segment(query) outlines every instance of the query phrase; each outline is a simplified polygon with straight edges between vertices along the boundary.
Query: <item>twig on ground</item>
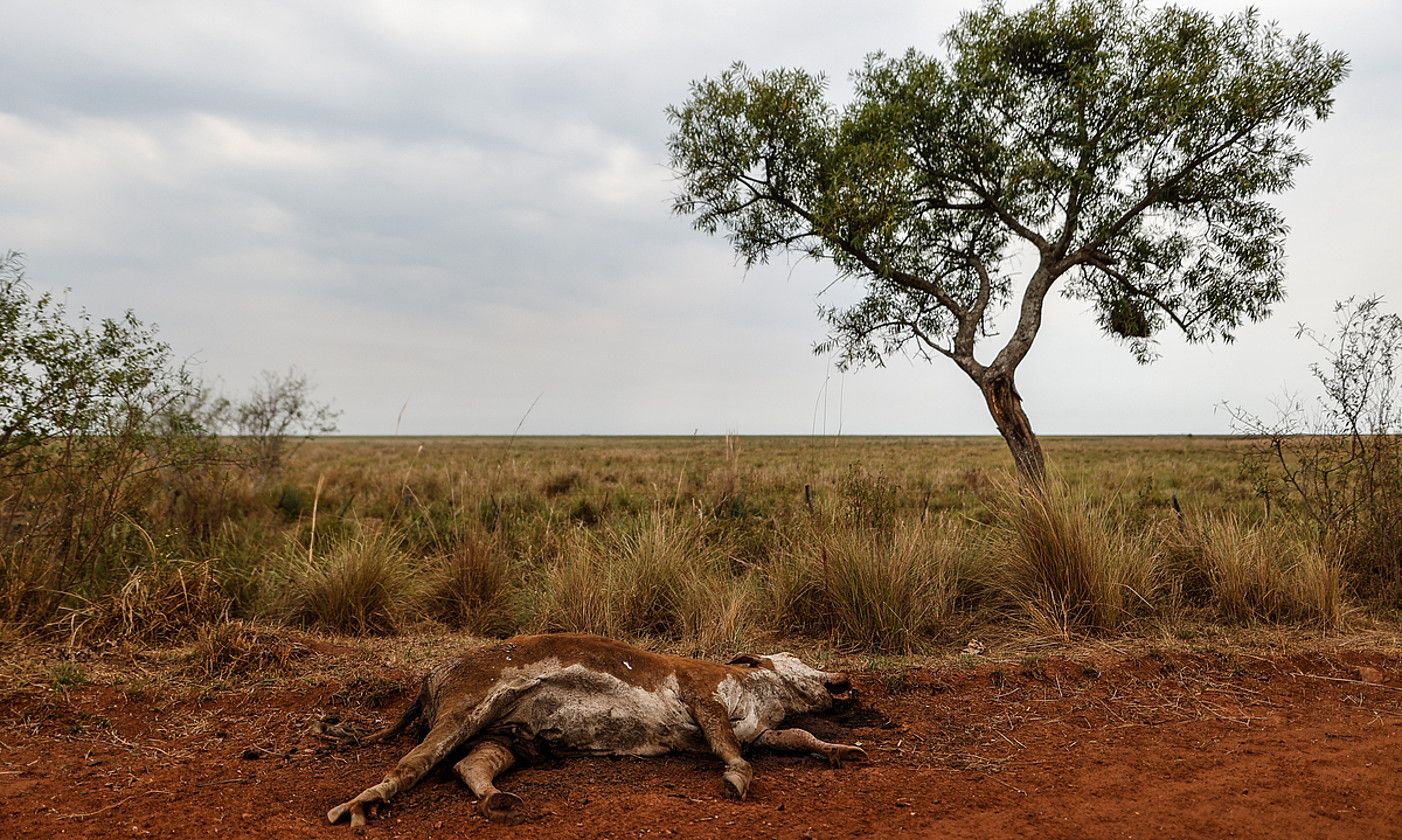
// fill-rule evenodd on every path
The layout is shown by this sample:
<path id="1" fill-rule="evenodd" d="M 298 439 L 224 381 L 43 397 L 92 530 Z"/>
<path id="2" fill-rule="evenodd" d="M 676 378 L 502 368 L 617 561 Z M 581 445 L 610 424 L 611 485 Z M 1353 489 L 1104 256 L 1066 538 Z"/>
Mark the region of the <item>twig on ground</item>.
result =
<path id="1" fill-rule="evenodd" d="M 62 819 L 84 819 L 100 814 L 118 807 L 133 799 L 143 796 L 153 794 L 163 794 L 169 796 L 175 795 L 170 791 L 164 790 L 148 790 L 137 793 L 131 794 L 115 802 L 91 812 L 58 815 Z"/>
<path id="2" fill-rule="evenodd" d="M 1396 687 L 1373 683 L 1357 679 L 1332 677 L 1323 675 L 1311 674 L 1300 672 L 1294 672 L 1289 676 L 1352 684 L 1392 691 L 1402 691 L 1402 687 Z"/>

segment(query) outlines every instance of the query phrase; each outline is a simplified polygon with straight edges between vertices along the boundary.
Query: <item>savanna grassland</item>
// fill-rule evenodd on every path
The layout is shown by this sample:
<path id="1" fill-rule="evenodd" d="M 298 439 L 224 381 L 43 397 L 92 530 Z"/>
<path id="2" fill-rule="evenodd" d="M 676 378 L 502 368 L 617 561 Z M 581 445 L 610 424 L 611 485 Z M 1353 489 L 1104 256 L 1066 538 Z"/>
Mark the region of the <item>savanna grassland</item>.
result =
<path id="1" fill-rule="evenodd" d="M 912 653 L 991 629 L 1055 636 L 1147 632 L 1184 624 L 1337 626 L 1349 616 L 1387 611 L 1374 583 L 1351 578 L 1346 546 L 1310 530 L 1283 487 L 1261 476 L 1259 440 L 1189 437 L 1047 438 L 1046 447 L 1056 480 L 1044 498 L 1019 493 L 1004 446 L 997 438 L 331 438 L 312 441 L 270 470 L 214 460 L 161 481 L 125 482 L 106 519 L 86 525 L 77 510 L 54 530 L 53 510 L 8 511 L 2 602 L 12 633 L 37 632 L 71 640 L 177 640 L 233 619 L 352 635 L 389 634 L 435 625 L 491 637 L 535 630 L 588 630 L 714 653 L 763 640 L 825 642 L 853 651 Z M 71 498 L 28 490 L 62 508 Z"/>

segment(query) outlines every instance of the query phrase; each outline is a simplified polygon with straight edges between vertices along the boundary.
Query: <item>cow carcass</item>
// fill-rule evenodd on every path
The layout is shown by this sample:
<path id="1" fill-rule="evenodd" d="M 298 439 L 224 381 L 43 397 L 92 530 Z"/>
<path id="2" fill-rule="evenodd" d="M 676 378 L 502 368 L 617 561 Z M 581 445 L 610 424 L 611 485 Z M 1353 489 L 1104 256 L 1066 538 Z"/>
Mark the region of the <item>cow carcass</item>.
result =
<path id="1" fill-rule="evenodd" d="M 356 827 L 450 756 L 462 756 L 454 765 L 454 771 L 478 798 L 478 810 L 489 819 L 501 817 L 521 802 L 518 797 L 495 788 L 495 777 L 518 761 L 553 754 L 653 756 L 671 752 L 712 752 L 724 763 L 723 780 L 729 794 L 744 799 L 754 773 L 742 754 L 742 745 L 820 754 L 836 767 L 845 760 L 866 758 L 860 747 L 824 742 L 805 730 L 775 728 L 788 716 L 826 710 L 852 697 L 846 675 L 814 669 L 787 652 L 763 656 L 743 654 L 725 663 L 660 654 L 588 633 L 520 636 L 471 651 L 434 669 L 426 677 L 415 701 L 397 723 L 368 737 L 364 742 L 384 740 L 419 722 L 427 726 L 427 736 L 377 784 L 327 812 L 332 824 L 348 816 Z"/>

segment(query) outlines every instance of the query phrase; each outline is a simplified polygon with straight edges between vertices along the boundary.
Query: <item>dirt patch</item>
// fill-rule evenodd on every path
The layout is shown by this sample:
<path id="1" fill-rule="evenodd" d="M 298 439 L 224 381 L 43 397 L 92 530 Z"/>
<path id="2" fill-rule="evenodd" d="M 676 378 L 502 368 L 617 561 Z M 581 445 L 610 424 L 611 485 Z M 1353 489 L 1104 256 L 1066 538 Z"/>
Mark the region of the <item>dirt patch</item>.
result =
<path id="1" fill-rule="evenodd" d="M 746 803 L 725 800 L 718 762 L 700 755 L 651 759 L 572 759 L 524 768 L 503 776 L 500 785 L 526 801 L 510 826 L 477 817 L 470 794 L 446 771 L 437 772 L 369 827 L 372 837 L 423 838 L 469 834 L 487 837 L 858 837 L 875 833 L 950 837 L 1301 836 L 1399 837 L 1402 780 L 1402 654 L 1389 650 L 1343 654 L 1223 655 L 1196 653 L 1028 657 L 1002 662 L 971 659 L 935 667 L 856 672 L 863 704 L 844 717 L 805 721 L 820 737 L 864 745 L 873 760 L 832 770 L 812 759 L 761 753 L 752 757 L 756 777 Z M 407 741 L 361 748 L 329 747 L 309 731 L 321 714 L 337 711 L 365 723 L 394 716 L 418 686 L 413 671 L 361 672 L 310 684 L 281 682 L 233 691 L 196 685 L 58 684 L 33 679 L 14 681 L 0 694 L 0 825 L 10 837 L 241 837 L 350 836 L 349 828 L 324 824 L 326 810 L 376 781 L 411 746 Z M 1359 668 L 1375 669 L 1384 683 L 1358 681 Z"/>

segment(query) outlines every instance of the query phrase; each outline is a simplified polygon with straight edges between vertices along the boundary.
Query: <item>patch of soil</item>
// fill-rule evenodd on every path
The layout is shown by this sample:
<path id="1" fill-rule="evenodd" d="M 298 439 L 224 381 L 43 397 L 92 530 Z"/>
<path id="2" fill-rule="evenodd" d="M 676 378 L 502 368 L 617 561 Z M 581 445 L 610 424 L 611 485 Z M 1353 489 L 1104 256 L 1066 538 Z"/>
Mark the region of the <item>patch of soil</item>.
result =
<path id="1" fill-rule="evenodd" d="M 398 799 L 367 832 L 384 838 L 488 837 L 862 837 L 874 834 L 943 837 L 1311 836 L 1402 837 L 1402 655 L 1367 651 L 1352 656 L 1139 655 L 1092 662 L 1063 657 L 854 674 L 863 704 L 844 716 L 804 721 L 823 738 L 864 745 L 872 760 L 833 770 L 810 758 L 760 753 L 752 756 L 756 778 L 745 803 L 724 799 L 719 763 L 703 755 L 657 759 L 576 758 L 517 769 L 498 781 L 525 800 L 511 824 L 490 823 L 477 815 L 470 793 L 444 768 Z M 377 781 L 411 745 L 408 740 L 359 748 L 328 746 L 310 733 L 321 714 L 334 711 L 371 725 L 374 718 L 394 718 L 418 686 L 412 673 L 317 684 L 281 684 L 235 691 L 126 691 L 98 684 L 61 690 L 38 684 L 4 689 L 0 702 L 0 833 L 7 837 L 345 837 L 351 829 L 325 824 L 325 811 Z M 1380 685 L 1357 680 L 1361 666 L 1392 679 Z"/>

